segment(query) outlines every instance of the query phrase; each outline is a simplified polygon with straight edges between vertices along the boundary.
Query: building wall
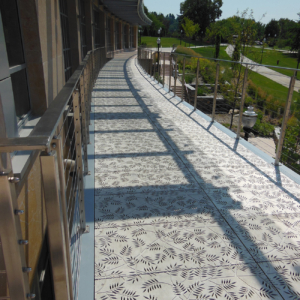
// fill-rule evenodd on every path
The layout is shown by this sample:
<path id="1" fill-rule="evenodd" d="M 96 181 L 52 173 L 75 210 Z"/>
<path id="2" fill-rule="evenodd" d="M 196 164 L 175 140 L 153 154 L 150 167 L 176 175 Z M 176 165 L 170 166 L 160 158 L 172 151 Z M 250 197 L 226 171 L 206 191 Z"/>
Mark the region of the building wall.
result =
<path id="1" fill-rule="evenodd" d="M 60 10 L 60 0 L 17 0 L 18 4 L 20 24 L 22 35 L 31 106 L 31 111 L 33 115 L 41 116 L 46 110 L 65 84 L 65 65 L 64 61 L 62 29 Z M 23 239 L 28 240 L 29 244 L 24 247 L 27 264 L 34 270 L 28 274 L 32 286 L 39 261 L 42 247 L 45 237 L 47 225 L 41 178 L 40 159 L 36 155 L 34 160 L 30 163 L 18 192 L 18 206 L 26 212 L 20 216 Z M 119 42 L 122 47 L 129 47 L 129 24 L 113 16 L 102 7 L 97 0 L 85 0 L 85 7 L 87 51 L 94 49 L 93 14 L 93 7 L 98 8 L 100 15 L 101 47 L 106 46 L 108 42 L 105 37 L 105 17 L 111 17 L 111 33 L 109 37 L 112 49 L 116 49 L 115 40 L 115 26 L 119 23 Z M 81 49 L 81 40 L 78 0 L 66 0 L 68 15 L 68 31 L 70 42 L 71 61 L 72 73 L 76 70 L 82 60 Z M 122 44 L 123 28 L 125 23 L 126 39 Z M 0 293 L 6 290 L 6 284 L 0 285 Z M 0 270 L 2 267 L 3 261 L 0 248 Z M 3 112 L 0 94 L 0 117 Z M 135 48 L 138 43 L 134 43 Z M 3 137 L 7 136 L 4 132 Z"/>

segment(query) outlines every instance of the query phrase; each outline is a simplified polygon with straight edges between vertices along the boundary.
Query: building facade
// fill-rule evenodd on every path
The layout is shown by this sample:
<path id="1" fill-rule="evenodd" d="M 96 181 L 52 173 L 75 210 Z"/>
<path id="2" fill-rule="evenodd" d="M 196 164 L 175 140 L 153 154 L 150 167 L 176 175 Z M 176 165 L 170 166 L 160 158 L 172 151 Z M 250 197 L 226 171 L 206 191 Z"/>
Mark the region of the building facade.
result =
<path id="1" fill-rule="evenodd" d="M 144 14 L 143 1 L 136 0 L 0 0 L 0 139 L 3 145 L 9 140 L 18 141 L 29 136 L 51 105 L 59 102 L 58 97 L 66 86 L 71 85 L 70 80 L 84 62 L 88 54 L 100 48 L 106 57 L 128 49 L 136 49 L 138 45 L 138 26 L 152 23 Z M 1 150 L 0 171 L 2 175 L 12 174 L 17 179 L 14 183 L 14 191 L 15 203 L 6 202 L 5 194 L 0 200 L 1 209 L 0 218 L 0 299 L 17 299 L 14 293 L 19 288 L 17 280 L 12 280 L 11 272 L 14 254 L 11 248 L 4 218 L 12 212 L 15 228 L 21 237 L 19 241 L 21 257 L 23 261 L 23 278 L 24 286 L 29 286 L 30 292 L 26 291 L 23 298 L 48 299 L 55 299 L 56 285 L 49 247 L 51 240 L 48 236 L 49 218 L 45 201 L 45 188 L 42 183 L 41 172 L 40 151 L 26 150 L 13 151 Z M 69 288 L 71 292 L 66 299 L 76 299 L 78 292 L 74 286 Z M 94 70 L 97 60 L 93 55 L 92 67 L 87 72 Z M 4 194 L 5 187 L 0 185 L 0 192 Z M 70 279 L 70 286 L 75 282 Z M 26 271 L 24 265 L 31 269 Z"/>

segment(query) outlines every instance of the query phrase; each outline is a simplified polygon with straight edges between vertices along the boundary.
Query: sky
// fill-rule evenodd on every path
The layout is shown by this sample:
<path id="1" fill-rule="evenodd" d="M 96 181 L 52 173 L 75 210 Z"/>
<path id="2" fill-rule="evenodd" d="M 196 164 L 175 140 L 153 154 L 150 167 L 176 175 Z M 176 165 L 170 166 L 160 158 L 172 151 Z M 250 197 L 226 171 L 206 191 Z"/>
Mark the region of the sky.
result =
<path id="1" fill-rule="evenodd" d="M 248 8 L 253 10 L 255 20 L 266 24 L 272 19 L 288 18 L 297 21 L 299 20 L 297 13 L 300 12 L 300 0 L 250 0 L 223 0 L 222 11 L 222 15 L 220 19 L 224 19 L 235 15 L 238 10 L 241 12 Z M 165 15 L 169 13 L 176 15 L 180 13 L 180 4 L 184 0 L 144 0 L 144 3 L 150 11 L 155 11 L 158 13 L 162 13 Z M 265 15 L 262 19 L 263 13 Z"/>

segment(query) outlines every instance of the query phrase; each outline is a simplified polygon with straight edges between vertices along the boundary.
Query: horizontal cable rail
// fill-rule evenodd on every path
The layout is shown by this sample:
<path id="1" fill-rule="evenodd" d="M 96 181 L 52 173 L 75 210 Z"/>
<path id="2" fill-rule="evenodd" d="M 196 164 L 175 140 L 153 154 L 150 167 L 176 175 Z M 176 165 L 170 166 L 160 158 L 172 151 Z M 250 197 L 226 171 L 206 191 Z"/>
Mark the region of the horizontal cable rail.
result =
<path id="1" fill-rule="evenodd" d="M 300 72 L 300 70 L 291 68 L 258 64 L 241 61 L 234 61 L 189 55 L 173 52 L 169 53 L 140 47 L 138 51 L 138 61 L 142 68 L 152 77 L 164 86 L 168 86 L 168 90 L 173 92 L 178 97 L 194 106 L 194 110 L 199 110 L 211 117 L 213 121 L 219 122 L 237 134 L 237 138 L 242 137 L 275 159 L 275 165 L 282 163 L 300 175 L 300 94 L 296 90 L 296 72 Z M 265 67 L 259 71 L 260 76 L 270 76 L 269 69 L 273 77 L 279 79 L 283 84 L 277 83 L 268 89 L 263 86 L 259 86 L 253 81 L 252 76 L 258 68 Z M 248 118 L 246 111 L 249 106 L 253 107 L 256 114 L 256 118 L 251 126 L 246 122 Z M 281 74 L 280 70 L 288 70 L 294 72 L 293 76 Z"/>
<path id="2" fill-rule="evenodd" d="M 51 266 L 55 299 L 78 299 L 78 294 L 81 252 L 81 238 L 82 234 L 89 231 L 85 219 L 84 192 L 84 176 L 88 174 L 88 165 L 87 146 L 89 142 L 89 131 L 92 91 L 99 72 L 108 61 L 114 57 L 112 49 L 102 47 L 89 52 L 81 64 L 59 93 L 28 137 L 7 139 L 0 139 L 0 151 L 10 159 L 8 153 L 20 150 L 38 150 L 39 154 L 35 157 L 41 168 L 35 171 L 40 173 L 43 197 L 47 222 L 48 250 Z M 18 196 L 15 184 L 19 179 L 15 177 L 9 161 L 5 170 L 1 163 L 0 184 L 1 188 L 0 199 L 1 206 L 0 215 L 0 235 L 2 252 L 6 270 L 0 270 L 6 277 L 8 288 L 9 299 L 23 300 L 35 297 L 34 292 L 30 291 L 29 275 L 33 272 L 35 277 L 41 278 L 41 274 L 29 266 L 25 253 L 27 245 L 31 243 L 30 237 L 27 241 L 21 233 L 27 231 L 28 224 L 21 224 L 20 219 L 22 215 L 30 212 L 19 210 L 18 205 Z M 22 181 L 28 180 L 25 175 Z"/>

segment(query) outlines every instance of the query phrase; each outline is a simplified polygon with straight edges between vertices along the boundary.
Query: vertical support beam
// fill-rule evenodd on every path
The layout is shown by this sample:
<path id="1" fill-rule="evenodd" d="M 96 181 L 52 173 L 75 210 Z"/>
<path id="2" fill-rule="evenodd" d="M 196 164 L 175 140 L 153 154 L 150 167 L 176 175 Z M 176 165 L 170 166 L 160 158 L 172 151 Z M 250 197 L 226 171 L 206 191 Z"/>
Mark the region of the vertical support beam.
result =
<path id="1" fill-rule="evenodd" d="M 172 57 L 170 54 L 169 64 L 170 62 L 169 69 L 169 94 L 171 90 L 171 85 L 172 71 Z"/>
<path id="2" fill-rule="evenodd" d="M 52 145 L 55 144 L 56 146 L 55 150 L 57 151 L 57 159 L 58 171 L 60 187 L 61 207 L 63 222 L 63 233 L 65 238 L 66 260 L 66 266 L 68 274 L 69 288 L 70 299 L 73 299 L 72 278 L 71 264 L 70 251 L 70 243 L 69 228 L 68 221 L 67 204 L 66 193 L 65 178 L 63 158 L 63 148 L 61 139 L 53 139 L 52 141 Z"/>
<path id="3" fill-rule="evenodd" d="M 239 121 L 238 123 L 237 134 L 236 138 L 238 139 L 240 138 L 240 134 L 242 122 L 243 111 L 245 98 L 247 85 L 248 72 L 248 68 L 246 67 L 244 76 L 243 87 L 241 100 L 240 107 Z"/>
<path id="4" fill-rule="evenodd" d="M 197 65 L 196 80 L 195 93 L 194 98 L 195 96 L 194 101 L 194 110 L 198 109 L 197 108 L 197 100 L 198 86 L 199 82 L 198 84 L 199 76 L 199 70 L 200 64 L 199 59 L 198 57 Z"/>
<path id="5" fill-rule="evenodd" d="M 151 54 L 149 50 L 147 54 L 148 54 L 148 55 L 147 59 L 148 57 L 149 71 L 148 72 L 151 77 L 152 63 L 151 58 Z"/>
<path id="6" fill-rule="evenodd" d="M 9 178 L 13 176 L 13 172 L 9 171 L 10 172 L 3 171 L 0 175 L 0 184 L 1 188 L 0 199 L 0 203 L 1 207 L 0 212 L 0 231 L 3 255 L 5 263 L 10 298 L 7 299 L 18 300 L 25 300 L 30 293 L 29 280 L 28 275 L 24 268 L 27 268 L 25 257 L 24 249 L 25 246 L 18 244 L 22 239 L 22 234 L 20 220 L 18 214 L 18 206 L 16 193 L 14 183 L 10 182 Z"/>
<path id="7" fill-rule="evenodd" d="M 78 188 L 79 194 L 80 224 L 82 231 L 85 231 L 86 227 L 85 211 L 84 202 L 84 197 L 83 174 L 82 154 L 81 141 L 81 132 L 80 117 L 79 94 L 78 90 L 73 91 L 73 103 L 74 119 L 75 135 L 76 157 L 76 161 L 77 167 L 76 171 L 78 172 Z"/>
<path id="8" fill-rule="evenodd" d="M 67 262 L 65 243 L 64 227 L 62 229 L 63 217 L 61 213 L 61 204 L 59 176 L 57 165 L 57 156 L 55 152 L 49 153 L 44 152 L 40 157 L 43 186 L 46 210 L 48 230 L 49 249 L 51 260 L 53 280 L 55 299 L 64 299 L 71 300 L 69 291 L 70 289 L 69 284 Z"/>
<path id="9" fill-rule="evenodd" d="M 163 58 L 163 88 L 165 85 L 165 53 L 164 51 Z"/>
<path id="10" fill-rule="evenodd" d="M 283 146 L 284 139 L 286 131 L 287 123 L 291 105 L 294 88 L 296 77 L 296 72 L 295 70 L 294 76 L 291 78 L 290 83 L 288 95 L 286 103 L 285 108 L 284 114 L 282 122 L 280 137 L 278 143 L 275 161 L 275 165 L 278 166 L 281 158 Z"/>
<path id="11" fill-rule="evenodd" d="M 82 132 L 84 156 L 84 174 L 88 174 L 88 165 L 87 148 L 87 144 L 89 141 L 88 131 L 87 108 L 88 97 L 85 96 L 84 90 L 84 80 L 83 78 L 85 74 L 83 73 L 80 78 L 80 93 L 81 113 L 82 127 Z"/>
<path id="12" fill-rule="evenodd" d="M 154 79 L 155 69 L 155 62 L 154 64 L 155 58 L 155 52 L 152 52 L 152 74 L 151 74 Z"/>
<path id="13" fill-rule="evenodd" d="M 182 101 L 184 100 L 184 96 L 185 84 L 185 69 L 186 59 L 184 56 L 183 62 L 183 66 L 182 81 L 182 93 L 181 97 Z"/>
<path id="14" fill-rule="evenodd" d="M 219 62 L 216 67 L 216 72 L 215 85 L 214 94 L 213 105 L 212 118 L 212 122 L 214 122 L 215 117 L 216 103 L 217 93 L 218 87 L 218 83 L 219 71 L 220 67 Z"/>

